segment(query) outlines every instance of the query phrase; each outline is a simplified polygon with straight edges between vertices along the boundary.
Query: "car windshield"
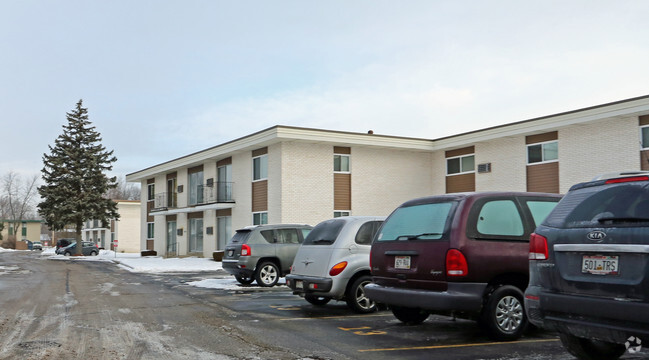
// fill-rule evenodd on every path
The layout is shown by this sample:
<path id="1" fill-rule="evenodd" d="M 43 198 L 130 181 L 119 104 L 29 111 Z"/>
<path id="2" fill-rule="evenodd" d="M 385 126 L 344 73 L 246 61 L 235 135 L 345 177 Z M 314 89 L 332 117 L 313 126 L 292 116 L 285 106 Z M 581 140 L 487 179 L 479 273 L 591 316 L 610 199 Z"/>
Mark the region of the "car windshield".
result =
<path id="1" fill-rule="evenodd" d="M 320 223 L 314 227 L 306 238 L 303 244 L 308 245 L 330 245 L 334 243 L 345 224 L 344 220 L 331 219 Z"/>
<path id="2" fill-rule="evenodd" d="M 431 203 L 397 208 L 386 221 L 377 237 L 376 241 L 409 240 L 434 240 L 439 239 L 443 236 L 446 223 L 451 212 L 454 202 L 444 202 L 440 203 Z"/>
<path id="3" fill-rule="evenodd" d="M 649 221 L 649 182 L 634 182 L 581 188 L 568 193 L 546 220 L 544 224 L 554 227 L 567 228 L 592 227 L 612 225 L 616 226 L 621 225 L 633 226 L 639 224 L 646 226 Z"/>

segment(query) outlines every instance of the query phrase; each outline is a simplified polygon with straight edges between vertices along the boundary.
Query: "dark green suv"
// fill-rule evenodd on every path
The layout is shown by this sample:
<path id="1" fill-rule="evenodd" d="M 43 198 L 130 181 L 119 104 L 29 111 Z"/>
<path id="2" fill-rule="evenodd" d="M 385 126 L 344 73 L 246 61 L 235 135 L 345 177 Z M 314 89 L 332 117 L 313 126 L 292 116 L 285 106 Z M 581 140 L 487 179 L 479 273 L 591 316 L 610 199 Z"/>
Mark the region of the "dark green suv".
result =
<path id="1" fill-rule="evenodd" d="M 634 172 L 603 176 L 593 181 L 574 185 L 541 225 L 530 237 L 530 282 L 525 294 L 525 306 L 530 322 L 540 327 L 558 331 L 564 347 L 572 354 L 581 359 L 616 359 L 626 352 L 635 353 L 642 351 L 642 340 L 649 344 L 649 172 Z M 638 355 L 648 355 L 646 351 Z"/>

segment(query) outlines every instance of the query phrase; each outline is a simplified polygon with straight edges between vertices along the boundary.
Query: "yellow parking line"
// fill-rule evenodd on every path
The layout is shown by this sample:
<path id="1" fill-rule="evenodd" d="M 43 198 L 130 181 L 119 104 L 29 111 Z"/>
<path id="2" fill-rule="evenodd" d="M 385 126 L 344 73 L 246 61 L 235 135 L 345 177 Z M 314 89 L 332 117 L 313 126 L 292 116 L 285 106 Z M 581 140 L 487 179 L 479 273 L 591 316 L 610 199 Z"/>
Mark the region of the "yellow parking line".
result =
<path id="1" fill-rule="evenodd" d="M 379 314 L 351 315 L 330 316 L 318 317 L 304 317 L 288 318 L 278 319 L 281 321 L 291 321 L 299 320 L 322 319 L 328 319 L 351 318 L 363 318 L 372 317 L 389 316 L 393 316 L 392 313 L 388 313 L 390 314 Z"/>
<path id="2" fill-rule="evenodd" d="M 559 339 L 542 339 L 538 340 L 526 340 L 506 342 L 475 343 L 469 344 L 442 345 L 434 346 L 405 347 L 403 348 L 389 348 L 371 349 L 367 349 L 357 350 L 360 352 L 368 352 L 391 351 L 418 350 L 442 349 L 447 348 L 479 347 L 480 346 L 504 345 L 509 344 L 533 343 L 548 342 L 555 341 L 559 341 Z"/>

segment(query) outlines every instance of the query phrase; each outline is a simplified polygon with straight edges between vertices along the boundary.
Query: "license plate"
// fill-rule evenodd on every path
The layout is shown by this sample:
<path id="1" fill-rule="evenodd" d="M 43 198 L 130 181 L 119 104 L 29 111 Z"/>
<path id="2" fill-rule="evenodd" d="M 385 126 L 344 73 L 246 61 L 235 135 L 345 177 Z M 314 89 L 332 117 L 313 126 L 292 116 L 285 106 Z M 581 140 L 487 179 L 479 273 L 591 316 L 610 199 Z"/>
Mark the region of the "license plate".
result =
<path id="1" fill-rule="evenodd" d="M 295 288 L 298 289 L 302 289 L 303 287 L 303 281 L 300 280 L 296 280 L 295 283 Z"/>
<path id="2" fill-rule="evenodd" d="M 599 256 L 601 255 L 594 256 L 584 255 L 582 261 L 582 273 L 587 273 L 599 275 L 619 275 L 619 261 L 618 256 Z"/>
<path id="3" fill-rule="evenodd" d="M 395 256 L 395 269 L 410 269 L 410 260 L 411 260 L 410 256 Z"/>

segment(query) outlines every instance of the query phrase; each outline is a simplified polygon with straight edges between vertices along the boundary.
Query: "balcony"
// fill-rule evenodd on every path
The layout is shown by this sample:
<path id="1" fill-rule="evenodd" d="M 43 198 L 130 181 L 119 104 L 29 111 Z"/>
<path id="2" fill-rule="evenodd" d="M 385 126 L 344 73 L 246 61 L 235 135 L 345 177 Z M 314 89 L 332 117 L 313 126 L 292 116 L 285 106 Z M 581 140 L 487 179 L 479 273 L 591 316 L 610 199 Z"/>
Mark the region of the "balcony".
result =
<path id="1" fill-rule="evenodd" d="M 154 205 L 153 210 L 158 211 L 170 209 L 177 208 L 177 193 L 175 192 L 172 193 L 167 192 L 155 194 L 154 199 Z"/>
<path id="2" fill-rule="evenodd" d="M 189 198 L 189 205 L 200 205 L 216 203 L 234 203 L 233 194 L 233 182 L 212 182 L 204 185 L 197 186 L 196 189 L 190 189 Z"/>

